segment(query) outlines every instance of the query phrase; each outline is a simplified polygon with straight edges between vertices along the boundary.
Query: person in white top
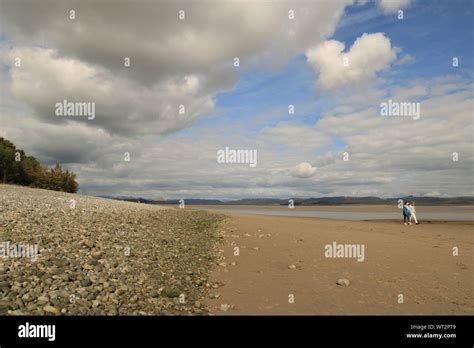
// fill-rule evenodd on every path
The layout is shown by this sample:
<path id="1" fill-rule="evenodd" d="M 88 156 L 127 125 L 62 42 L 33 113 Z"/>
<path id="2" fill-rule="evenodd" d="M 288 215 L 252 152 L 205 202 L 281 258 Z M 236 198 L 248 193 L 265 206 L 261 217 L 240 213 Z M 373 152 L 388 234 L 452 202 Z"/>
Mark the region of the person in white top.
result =
<path id="1" fill-rule="evenodd" d="M 409 204 L 410 214 L 411 212 L 410 219 L 410 223 L 412 219 L 413 219 L 417 225 L 419 224 L 418 219 L 417 221 L 415 206 L 415 202 L 410 202 Z"/>

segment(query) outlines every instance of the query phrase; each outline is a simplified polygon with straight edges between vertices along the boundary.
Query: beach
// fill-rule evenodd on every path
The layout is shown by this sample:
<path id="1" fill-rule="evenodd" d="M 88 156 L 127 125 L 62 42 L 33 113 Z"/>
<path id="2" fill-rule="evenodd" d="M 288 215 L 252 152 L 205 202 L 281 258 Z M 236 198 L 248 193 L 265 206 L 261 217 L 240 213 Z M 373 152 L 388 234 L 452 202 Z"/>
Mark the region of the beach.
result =
<path id="1" fill-rule="evenodd" d="M 205 212 L 206 206 L 185 207 L 149 205 L 11 185 L 0 185 L 0 315 L 255 315 L 278 314 L 284 315 L 413 314 L 467 315 L 474 314 L 472 269 L 473 221 L 425 221 L 420 225 L 405 226 L 398 220 L 356 221 L 295 217 Z M 361 210 L 365 207 L 323 207 L 328 210 Z"/>
<path id="2" fill-rule="evenodd" d="M 473 240 L 473 223 L 469 221 L 438 221 L 406 226 L 399 221 L 343 221 L 293 217 L 235 214 L 228 213 L 229 217 L 223 225 L 224 243 L 221 248 L 221 263 L 213 269 L 210 280 L 226 284 L 212 294 L 205 302 L 214 314 L 291 315 L 409 315 L 470 315 L 474 313 L 472 266 Z M 335 242 L 342 244 L 361 244 L 365 246 L 365 258 L 361 263 L 355 258 L 325 258 L 325 246 Z M 335 284 L 341 278 L 349 280 L 349 287 Z M 453 256 L 454 247 L 458 248 L 458 256 Z M 239 248 L 239 256 L 234 255 L 235 247 Z"/>

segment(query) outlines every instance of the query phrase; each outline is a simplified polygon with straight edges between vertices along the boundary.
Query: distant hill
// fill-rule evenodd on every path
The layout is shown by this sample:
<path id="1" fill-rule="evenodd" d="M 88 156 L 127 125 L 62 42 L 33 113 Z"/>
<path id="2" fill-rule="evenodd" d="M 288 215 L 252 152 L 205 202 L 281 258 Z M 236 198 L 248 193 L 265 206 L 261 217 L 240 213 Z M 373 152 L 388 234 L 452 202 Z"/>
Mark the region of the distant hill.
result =
<path id="1" fill-rule="evenodd" d="M 382 198 L 370 196 L 364 197 L 354 197 L 338 196 L 340 197 L 302 198 L 292 198 L 296 206 L 308 206 L 315 205 L 324 206 L 360 204 L 368 205 L 372 204 L 377 205 L 388 205 L 397 204 L 400 199 L 404 201 L 414 201 L 420 205 L 474 205 L 474 197 L 467 196 L 465 197 L 448 197 L 444 198 L 436 197 L 420 197 L 410 196 L 395 198 Z M 286 199 L 258 198 L 256 199 L 243 199 L 231 201 L 224 201 L 213 199 L 184 199 L 186 205 L 287 205 L 290 198 Z M 179 199 L 165 200 L 155 200 L 143 198 L 125 197 L 103 197 L 113 199 L 150 204 L 171 204 L 175 205 L 179 204 Z"/>

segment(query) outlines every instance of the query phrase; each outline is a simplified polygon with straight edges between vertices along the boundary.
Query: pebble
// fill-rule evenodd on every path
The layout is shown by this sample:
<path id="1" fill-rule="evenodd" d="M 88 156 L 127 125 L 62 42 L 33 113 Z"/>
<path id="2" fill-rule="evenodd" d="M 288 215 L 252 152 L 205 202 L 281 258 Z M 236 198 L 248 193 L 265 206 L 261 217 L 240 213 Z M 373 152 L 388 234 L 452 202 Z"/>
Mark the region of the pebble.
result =
<path id="1" fill-rule="evenodd" d="M 336 284 L 340 286 L 347 287 L 350 285 L 350 281 L 348 279 L 342 278 L 337 280 Z"/>
<path id="2" fill-rule="evenodd" d="M 39 296 L 37 300 L 38 304 L 42 305 L 45 304 L 49 303 L 50 299 L 48 297 L 44 296 Z"/>
<path id="3" fill-rule="evenodd" d="M 48 313 L 57 314 L 60 312 L 58 309 L 52 306 L 48 305 L 47 305 L 43 307 L 43 310 Z"/>
<path id="4" fill-rule="evenodd" d="M 220 310 L 223 311 L 227 311 L 231 309 L 231 306 L 228 304 L 221 304 L 220 306 Z"/>
<path id="5" fill-rule="evenodd" d="M 88 278 L 85 279 L 81 281 L 81 286 L 86 287 L 90 287 L 88 286 L 92 285 L 92 281 Z"/>

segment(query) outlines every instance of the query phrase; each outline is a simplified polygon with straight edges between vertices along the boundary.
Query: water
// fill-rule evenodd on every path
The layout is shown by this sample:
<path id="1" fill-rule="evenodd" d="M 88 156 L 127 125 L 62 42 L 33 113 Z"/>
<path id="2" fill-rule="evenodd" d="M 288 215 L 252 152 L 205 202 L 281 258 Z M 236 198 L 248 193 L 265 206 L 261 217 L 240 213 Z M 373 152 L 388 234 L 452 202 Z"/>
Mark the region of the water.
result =
<path id="1" fill-rule="evenodd" d="M 340 212 L 318 211 L 299 211 L 295 209 L 279 210 L 250 209 L 220 208 L 202 208 L 205 210 L 222 213 L 234 213 L 256 215 L 287 216 L 300 217 L 308 217 L 328 219 L 360 221 L 365 220 L 392 220 L 394 219 L 403 220 L 403 216 L 401 212 Z M 429 212 L 417 213 L 417 217 L 420 222 L 424 220 L 445 220 L 466 221 L 470 221 L 474 220 L 474 217 L 472 213 L 464 212 L 457 213 L 452 211 L 446 212 Z"/>

